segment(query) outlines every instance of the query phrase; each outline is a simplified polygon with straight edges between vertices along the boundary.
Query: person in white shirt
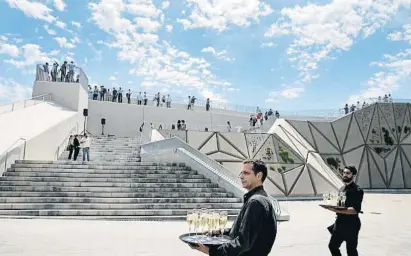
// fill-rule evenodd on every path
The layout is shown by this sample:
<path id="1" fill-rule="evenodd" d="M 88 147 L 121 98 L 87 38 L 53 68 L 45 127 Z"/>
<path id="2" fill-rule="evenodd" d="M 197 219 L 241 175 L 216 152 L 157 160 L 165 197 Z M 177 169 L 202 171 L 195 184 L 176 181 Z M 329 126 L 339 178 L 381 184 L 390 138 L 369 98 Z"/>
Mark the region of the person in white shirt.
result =
<path id="1" fill-rule="evenodd" d="M 143 101 L 144 99 L 144 105 L 147 105 L 148 98 L 147 97 L 146 92 L 144 92 Z"/>
<path id="2" fill-rule="evenodd" d="M 119 88 L 118 93 L 118 103 L 122 103 L 123 90 L 120 86 Z"/>
<path id="3" fill-rule="evenodd" d="M 69 65 L 68 63 L 68 67 L 69 71 L 68 74 L 69 78 L 69 82 L 74 82 L 74 70 L 75 66 L 73 61 L 71 61 Z"/>
<path id="4" fill-rule="evenodd" d="M 90 139 L 87 135 L 86 132 L 82 138 L 81 137 L 80 144 L 83 151 L 83 160 L 84 162 L 87 155 L 87 161 L 90 161 L 89 152 L 90 144 Z"/>
<path id="5" fill-rule="evenodd" d="M 168 94 L 167 97 L 167 105 L 166 103 L 167 107 L 167 108 L 171 108 L 171 102 L 172 100 L 170 94 Z"/>
<path id="6" fill-rule="evenodd" d="M 106 97 L 106 101 L 107 101 L 111 102 L 112 100 L 112 94 L 110 90 L 111 89 L 107 89 Z"/>
<path id="7" fill-rule="evenodd" d="M 357 101 L 356 110 L 362 109 L 361 108 L 361 106 L 359 101 Z"/>
<path id="8" fill-rule="evenodd" d="M 140 91 L 139 94 L 137 96 L 137 103 L 138 105 L 142 105 L 142 99 L 143 99 Z"/>
<path id="9" fill-rule="evenodd" d="M 393 101 L 391 94 L 389 94 L 388 97 L 388 102 L 392 103 Z"/>

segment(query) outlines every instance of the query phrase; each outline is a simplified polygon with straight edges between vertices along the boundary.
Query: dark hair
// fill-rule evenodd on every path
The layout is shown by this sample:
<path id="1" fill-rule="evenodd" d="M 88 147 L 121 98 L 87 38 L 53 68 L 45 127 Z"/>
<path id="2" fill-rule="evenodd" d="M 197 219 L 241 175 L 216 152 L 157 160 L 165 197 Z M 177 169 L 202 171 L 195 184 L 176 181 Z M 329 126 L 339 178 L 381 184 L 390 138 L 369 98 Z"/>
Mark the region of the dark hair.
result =
<path id="1" fill-rule="evenodd" d="M 357 175 L 357 169 L 353 166 L 348 166 L 344 167 L 344 169 L 348 169 L 353 175 Z"/>
<path id="2" fill-rule="evenodd" d="M 267 176 L 267 169 L 266 165 L 263 161 L 259 160 L 253 160 L 249 159 L 244 161 L 243 160 L 243 164 L 246 164 L 251 163 L 252 165 L 252 169 L 255 175 L 257 175 L 260 171 L 262 174 L 262 182 L 264 182 Z"/>

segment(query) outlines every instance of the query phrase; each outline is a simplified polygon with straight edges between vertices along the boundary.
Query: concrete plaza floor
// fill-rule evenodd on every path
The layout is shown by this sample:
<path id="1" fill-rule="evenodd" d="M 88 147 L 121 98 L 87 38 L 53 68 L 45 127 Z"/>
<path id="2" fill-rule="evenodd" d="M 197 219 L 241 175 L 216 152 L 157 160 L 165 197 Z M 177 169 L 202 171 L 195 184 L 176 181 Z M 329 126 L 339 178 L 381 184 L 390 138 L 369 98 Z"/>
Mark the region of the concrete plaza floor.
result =
<path id="1" fill-rule="evenodd" d="M 190 248 L 177 239 L 180 234 L 187 232 L 187 226 L 185 222 L 149 222 L 58 220 L 28 220 L 0 219 L 0 256 L 56 256 L 60 255 L 81 256 L 109 256 L 117 255 L 126 256 L 130 255 L 147 256 L 180 255 L 193 256 L 202 254 Z M 359 249 L 360 255 L 385 256 L 409 256 L 411 245 L 411 195 L 396 195 L 366 194 L 363 205 L 362 226 L 359 241 Z M 318 206 L 319 201 L 300 201 L 296 202 L 281 202 L 287 207 L 291 214 L 291 221 L 280 224 L 276 242 L 270 255 L 286 255 L 323 256 L 330 255 L 327 246 L 330 235 L 325 228 L 334 221 L 334 215 Z M 344 256 L 345 250 L 343 243 L 342 250 Z"/>

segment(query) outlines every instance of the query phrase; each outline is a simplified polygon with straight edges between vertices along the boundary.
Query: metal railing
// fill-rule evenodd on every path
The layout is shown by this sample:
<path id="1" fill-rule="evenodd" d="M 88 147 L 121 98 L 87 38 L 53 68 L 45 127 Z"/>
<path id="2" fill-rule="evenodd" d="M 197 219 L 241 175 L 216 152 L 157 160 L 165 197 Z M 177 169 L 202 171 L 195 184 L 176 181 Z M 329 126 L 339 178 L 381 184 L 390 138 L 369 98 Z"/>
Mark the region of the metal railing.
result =
<path id="1" fill-rule="evenodd" d="M 14 161 L 19 160 L 25 160 L 26 150 L 26 146 L 27 142 L 25 138 L 21 138 L 12 143 L 0 156 L 0 174 L 6 172 L 9 167 Z"/>
<path id="2" fill-rule="evenodd" d="M 51 101 L 52 94 L 51 93 L 32 97 L 31 99 L 27 99 L 13 102 L 2 105 L 0 105 L 0 114 L 1 114 L 14 111 L 20 109 L 26 108 L 32 106 L 34 106 L 43 102 L 50 101 Z"/>
<path id="3" fill-rule="evenodd" d="M 62 74 L 62 73 L 59 68 L 56 73 L 53 69 L 53 65 L 49 65 L 48 69 L 50 70 L 46 71 L 45 65 L 39 64 L 36 67 L 36 74 L 35 81 L 61 82 L 63 82 L 80 83 L 85 90 L 88 91 L 89 82 L 88 78 L 84 72 L 81 67 L 75 67 L 73 71 L 71 72 L 67 69 L 66 74 Z"/>
<path id="4" fill-rule="evenodd" d="M 78 122 L 75 127 L 72 128 L 69 133 L 63 140 L 59 145 L 57 148 L 55 155 L 55 160 L 58 160 L 63 151 L 67 148 L 70 136 L 77 132 L 78 130 Z"/>
<path id="5" fill-rule="evenodd" d="M 241 183 L 236 175 L 219 163 L 197 150 L 192 147 L 188 144 L 183 141 L 180 138 L 174 137 L 169 139 L 165 139 L 141 145 L 141 153 L 153 153 L 159 151 L 170 149 L 177 149 L 189 157 L 205 167 L 210 171 L 240 191 L 244 194 L 248 191 L 242 187 Z M 273 202 L 273 206 L 277 217 L 280 217 L 282 213 L 281 208 L 278 202 L 274 197 L 270 196 L 270 200 Z"/>

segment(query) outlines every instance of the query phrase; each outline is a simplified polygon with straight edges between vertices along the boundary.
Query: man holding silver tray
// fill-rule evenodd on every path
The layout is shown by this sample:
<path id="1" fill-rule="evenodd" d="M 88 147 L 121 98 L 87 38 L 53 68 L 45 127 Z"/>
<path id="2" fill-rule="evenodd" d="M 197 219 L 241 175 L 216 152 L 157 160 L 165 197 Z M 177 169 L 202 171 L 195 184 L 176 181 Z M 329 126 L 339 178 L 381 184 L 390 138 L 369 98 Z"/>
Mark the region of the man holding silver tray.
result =
<path id="1" fill-rule="evenodd" d="M 329 206 L 322 206 L 325 208 L 336 213 L 337 215 L 335 223 L 327 228 L 332 235 L 329 244 L 329 249 L 332 256 L 341 256 L 341 253 L 339 249 L 344 240 L 346 243 L 346 248 L 348 256 L 358 256 L 357 246 L 358 242 L 358 236 L 361 226 L 361 222 L 358 214 L 361 213 L 361 209 L 364 192 L 354 181 L 354 178 L 357 173 L 357 169 L 353 166 L 344 167 L 342 181 L 346 184 L 340 190 L 340 194 L 345 199 L 344 202 L 339 201 L 339 205 L 337 207 Z"/>
<path id="2" fill-rule="evenodd" d="M 244 204 L 231 229 L 227 229 L 223 231 L 223 235 L 228 235 L 231 240 L 221 245 L 208 247 L 202 244 L 194 245 L 189 245 L 194 249 L 212 256 L 267 256 L 270 252 L 275 240 L 277 231 L 277 226 L 275 213 L 272 204 L 263 187 L 263 183 L 267 176 L 267 167 L 263 161 L 245 160 L 243 164 L 242 170 L 239 176 L 243 187 L 249 191 L 244 196 Z M 219 235 L 222 231 L 211 231 L 212 235 Z"/>

